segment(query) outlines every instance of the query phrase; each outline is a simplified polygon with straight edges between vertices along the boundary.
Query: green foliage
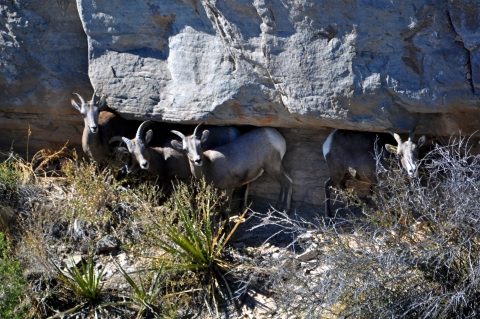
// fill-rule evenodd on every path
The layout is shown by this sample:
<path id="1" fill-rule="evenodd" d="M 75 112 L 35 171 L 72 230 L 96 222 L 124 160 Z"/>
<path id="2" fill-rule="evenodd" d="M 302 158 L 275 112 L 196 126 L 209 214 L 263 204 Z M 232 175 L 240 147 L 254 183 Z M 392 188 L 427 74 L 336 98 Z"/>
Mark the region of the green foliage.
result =
<path id="1" fill-rule="evenodd" d="M 0 232 L 0 318 L 25 318 L 28 310 L 23 302 L 26 292 L 26 280 L 23 278 L 22 269 L 19 262 L 11 259 L 9 255 L 9 249 L 4 234 Z"/>
<path id="2" fill-rule="evenodd" d="M 137 282 L 129 274 L 113 259 L 112 259 L 119 270 L 133 291 L 133 294 L 127 297 L 131 301 L 123 303 L 136 307 L 138 309 L 137 318 L 141 318 L 141 316 L 145 314 L 145 316 L 153 315 L 158 317 L 171 318 L 175 318 L 175 309 L 171 304 L 168 298 L 164 298 L 161 294 L 166 291 L 164 286 L 165 276 L 163 264 L 154 272 L 153 276 L 149 276 L 148 271 L 145 270 L 136 272 L 137 276 Z M 150 283 L 146 286 L 144 277 L 151 278 Z"/>
<path id="3" fill-rule="evenodd" d="M 20 183 L 21 176 L 20 174 L 16 169 L 12 161 L 5 161 L 0 163 L 0 183 L 5 185 L 10 188 L 15 189 L 17 188 Z"/>
<path id="4" fill-rule="evenodd" d="M 97 273 L 95 270 L 94 256 L 94 252 L 89 252 L 86 264 L 81 260 L 81 267 L 74 265 L 72 259 L 72 263 L 71 267 L 67 267 L 63 270 L 53 262 L 51 262 L 52 267 L 55 269 L 58 280 L 71 290 L 77 297 L 82 297 L 90 301 L 96 300 L 101 294 L 104 284 L 101 280 L 102 280 L 103 273 L 105 268 L 101 271 Z"/>
<path id="5" fill-rule="evenodd" d="M 220 253 L 225 244 L 225 234 L 222 232 L 224 224 L 223 222 L 216 230 L 211 220 L 213 211 L 218 204 L 215 200 L 213 191 L 210 186 L 206 186 L 205 196 L 199 194 L 195 197 L 201 201 L 192 206 L 190 199 L 191 194 L 181 185 L 174 190 L 172 198 L 175 210 L 174 215 L 179 217 L 179 225 L 168 223 L 162 226 L 165 236 L 169 239 L 160 241 L 162 248 L 173 255 L 180 257 L 183 263 L 177 264 L 183 268 L 192 269 L 204 269 L 209 267 L 213 264 L 221 265 Z"/>

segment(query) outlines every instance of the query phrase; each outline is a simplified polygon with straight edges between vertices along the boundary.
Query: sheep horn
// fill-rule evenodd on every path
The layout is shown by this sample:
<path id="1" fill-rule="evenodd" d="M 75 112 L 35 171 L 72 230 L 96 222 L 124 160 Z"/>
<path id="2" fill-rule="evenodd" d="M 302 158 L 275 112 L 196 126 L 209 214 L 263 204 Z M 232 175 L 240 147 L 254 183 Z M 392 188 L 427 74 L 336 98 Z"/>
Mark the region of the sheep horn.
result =
<path id="1" fill-rule="evenodd" d="M 422 125 L 418 124 L 414 126 L 411 130 L 409 134 L 409 140 L 413 140 L 414 139 L 414 135 L 417 128 L 420 128 L 424 126 Z"/>
<path id="2" fill-rule="evenodd" d="M 398 144 L 399 146 L 402 142 L 402 139 L 401 138 L 398 134 L 388 130 L 387 132 L 391 134 L 394 137 Z"/>
<path id="3" fill-rule="evenodd" d="M 142 136 L 144 131 L 146 127 L 150 125 L 152 121 L 148 120 L 149 121 L 144 121 L 139 127 L 137 130 L 136 138 L 138 139 L 142 139 Z"/>
<path id="4" fill-rule="evenodd" d="M 200 132 L 200 128 L 205 124 L 203 122 L 199 124 L 195 129 L 193 135 L 196 137 L 201 137 L 197 134 Z"/>
<path id="5" fill-rule="evenodd" d="M 92 105 L 95 105 L 96 94 L 96 90 L 95 89 L 92 97 Z"/>
<path id="6" fill-rule="evenodd" d="M 109 141 L 109 145 L 110 144 L 114 142 L 124 142 L 127 146 L 131 141 L 129 139 L 121 136 L 116 136 L 112 137 Z"/>
<path id="7" fill-rule="evenodd" d="M 82 106 L 85 105 L 86 105 L 86 104 L 85 100 L 81 97 L 82 96 L 77 93 L 72 93 L 76 95 L 77 95 L 80 100 L 82 104 Z"/>
<path id="8" fill-rule="evenodd" d="M 186 139 L 185 135 L 180 132 L 175 130 L 171 130 L 171 134 L 172 133 L 182 138 L 182 141 L 185 141 Z"/>

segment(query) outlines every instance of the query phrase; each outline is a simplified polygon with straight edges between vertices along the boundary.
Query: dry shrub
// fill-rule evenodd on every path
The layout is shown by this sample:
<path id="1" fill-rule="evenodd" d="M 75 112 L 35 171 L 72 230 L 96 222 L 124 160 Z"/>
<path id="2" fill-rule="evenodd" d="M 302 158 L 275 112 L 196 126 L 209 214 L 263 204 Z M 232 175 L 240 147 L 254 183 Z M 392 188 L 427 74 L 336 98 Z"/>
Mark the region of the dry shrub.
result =
<path id="1" fill-rule="evenodd" d="M 308 232 L 315 235 L 304 244 L 303 248 L 313 250 L 314 254 L 305 262 L 296 261 L 296 267 L 276 268 L 274 272 L 270 272 L 270 284 L 277 302 L 285 312 L 307 318 L 333 317 L 372 318 L 478 318 L 480 314 L 480 212 L 478 202 L 480 186 L 480 157 L 470 156 L 467 138 L 451 138 L 447 146 L 437 145 L 422 161 L 422 177 L 418 179 L 406 179 L 398 166 L 387 172 L 380 170 L 379 185 L 373 197 L 374 206 L 361 205 L 362 215 L 336 219 L 327 223 L 320 219 L 314 224 L 275 213 L 265 215 L 263 223 L 280 226 L 300 238 Z"/>

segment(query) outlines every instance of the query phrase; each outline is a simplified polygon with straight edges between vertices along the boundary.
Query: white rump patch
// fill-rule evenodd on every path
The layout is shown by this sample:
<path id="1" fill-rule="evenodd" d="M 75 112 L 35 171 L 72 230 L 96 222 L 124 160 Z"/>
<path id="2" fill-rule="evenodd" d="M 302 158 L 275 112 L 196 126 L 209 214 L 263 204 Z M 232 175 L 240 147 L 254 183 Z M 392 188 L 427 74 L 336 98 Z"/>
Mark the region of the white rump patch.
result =
<path id="1" fill-rule="evenodd" d="M 335 131 L 331 133 L 325 141 L 322 148 L 324 157 L 325 159 L 327 155 L 330 152 L 331 148 L 332 140 L 333 138 L 333 134 L 335 133 Z"/>
<path id="2" fill-rule="evenodd" d="M 286 152 L 286 142 L 282 135 L 276 130 L 267 128 L 266 131 L 273 146 L 280 152 L 281 156 L 282 159 Z"/>

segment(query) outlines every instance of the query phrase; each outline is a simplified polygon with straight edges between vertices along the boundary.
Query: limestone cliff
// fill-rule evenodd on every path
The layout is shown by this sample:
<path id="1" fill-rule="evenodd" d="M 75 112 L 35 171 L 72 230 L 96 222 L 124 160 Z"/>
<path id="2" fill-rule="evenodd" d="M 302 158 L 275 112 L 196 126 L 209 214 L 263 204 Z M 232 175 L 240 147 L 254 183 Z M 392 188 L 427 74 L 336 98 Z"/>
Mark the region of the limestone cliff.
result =
<path id="1" fill-rule="evenodd" d="M 469 132 L 478 128 L 479 120 L 466 120 L 465 113 L 479 115 L 480 81 L 479 56 L 480 34 L 479 1 L 390 0 L 244 1 L 233 0 L 134 1 L 78 0 L 79 13 L 89 42 L 89 75 L 93 86 L 109 96 L 109 105 L 128 117 L 179 122 L 206 121 L 213 124 L 247 124 L 289 127 L 319 127 L 324 126 L 376 131 L 387 129 L 406 131 L 416 122 L 425 123 L 425 131 L 450 134 L 460 128 Z"/>

